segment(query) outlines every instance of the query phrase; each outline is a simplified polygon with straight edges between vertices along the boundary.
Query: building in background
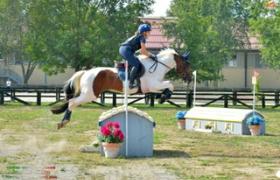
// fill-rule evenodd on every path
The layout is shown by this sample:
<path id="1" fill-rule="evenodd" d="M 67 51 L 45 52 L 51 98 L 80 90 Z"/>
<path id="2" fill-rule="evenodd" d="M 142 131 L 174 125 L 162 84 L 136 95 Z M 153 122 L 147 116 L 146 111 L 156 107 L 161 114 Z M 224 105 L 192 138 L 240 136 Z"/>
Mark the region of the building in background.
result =
<path id="1" fill-rule="evenodd" d="M 262 61 L 259 49 L 260 49 L 260 45 L 256 37 L 251 36 L 249 39 L 249 44 L 246 45 L 244 49 L 240 49 L 235 51 L 236 52 L 232 59 L 227 62 L 222 70 L 222 73 L 225 79 L 215 82 L 204 82 L 199 85 L 200 87 L 219 88 L 251 88 L 251 79 L 254 69 L 260 73 L 260 84 L 262 89 L 280 89 L 280 70 L 274 70 L 266 66 Z M 153 25 L 153 29 L 147 43 L 148 48 L 154 52 L 158 52 L 163 48 L 170 47 L 172 40 L 167 38 L 164 34 L 161 27 L 161 23 L 167 20 L 174 20 L 174 18 L 169 18 L 149 17 L 145 17 L 140 19 L 145 22 L 149 22 Z"/>
<path id="2" fill-rule="evenodd" d="M 244 49 L 236 50 L 235 54 L 222 69 L 222 73 L 225 79 L 215 82 L 203 82 L 198 86 L 208 88 L 251 88 L 251 77 L 254 70 L 258 71 L 260 75 L 260 84 L 262 89 L 279 89 L 280 85 L 280 70 L 274 70 L 266 66 L 261 59 L 259 48 L 260 48 L 260 44 L 258 42 L 256 37 L 250 37 L 250 43 Z M 156 17 L 144 17 L 140 20 L 150 22 L 152 25 L 152 31 L 150 36 L 147 40 L 147 46 L 150 51 L 156 53 L 165 48 L 170 47 L 173 41 L 165 36 L 162 30 L 162 23 L 167 20 L 170 21 L 176 19 L 169 17 L 164 18 Z M 33 73 L 29 81 L 29 85 L 62 85 L 68 79 L 69 79 L 74 72 L 74 70 L 69 68 L 63 73 L 51 76 L 47 76 L 40 68 L 36 68 Z M 12 84 L 22 84 L 23 80 L 20 65 L 17 65 L 15 58 L 13 61 L 9 61 L 9 65 L 0 59 L 0 85 L 5 85 L 8 79 L 12 81 Z"/>

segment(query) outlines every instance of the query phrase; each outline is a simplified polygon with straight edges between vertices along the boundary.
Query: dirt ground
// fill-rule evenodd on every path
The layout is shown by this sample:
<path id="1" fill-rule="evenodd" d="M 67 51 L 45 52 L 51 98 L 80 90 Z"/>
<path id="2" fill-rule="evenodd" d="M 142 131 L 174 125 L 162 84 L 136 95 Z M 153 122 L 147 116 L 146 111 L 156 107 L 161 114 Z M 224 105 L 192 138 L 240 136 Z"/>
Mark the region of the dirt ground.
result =
<path id="1" fill-rule="evenodd" d="M 12 134 L 2 129 L 0 136 L 0 157 L 12 157 L 16 159 L 17 163 L 10 163 L 10 168 L 8 165 L 8 173 L 1 175 L 3 179 L 44 179 L 44 169 L 50 166 L 55 166 L 55 170 L 50 172 L 59 179 L 65 179 L 69 180 L 74 179 L 106 179 L 110 180 L 117 179 L 155 179 L 174 180 L 179 178 L 175 174 L 162 167 L 153 166 L 146 162 L 134 163 L 129 163 L 122 165 L 112 167 L 104 165 L 93 166 L 85 169 L 78 164 L 69 163 L 63 163 L 53 164 L 53 153 L 59 153 L 67 150 L 67 140 L 61 140 L 55 143 L 46 143 L 42 135 Z M 7 142 L 12 137 L 17 142 L 16 144 Z M 57 157 L 61 161 L 67 161 L 67 157 Z M 100 156 L 97 152 L 94 152 L 95 155 Z M 75 150 L 79 153 L 79 147 Z"/>
<path id="2" fill-rule="evenodd" d="M 52 167 L 51 174 L 62 180 L 81 179 L 115 180 L 132 179 L 146 180 L 205 179 L 222 179 L 251 180 L 276 179 L 276 174 L 280 167 L 280 136 L 278 128 L 280 113 L 272 111 L 264 111 L 265 116 L 270 120 L 267 125 L 268 136 L 260 137 L 238 136 L 192 132 L 178 130 L 174 121 L 174 115 L 178 109 L 163 108 L 145 109 L 149 114 L 157 120 L 157 124 L 154 136 L 154 156 L 149 158 L 128 158 L 107 159 L 98 153 L 83 153 L 79 151 L 80 146 L 89 144 L 96 139 L 97 131 L 97 119 L 106 109 L 88 107 L 78 108 L 73 115 L 73 121 L 64 129 L 56 131 L 56 124 L 62 117 L 50 115 L 49 107 L 28 107 L 15 105 L 17 106 L 0 107 L 0 179 L 22 179 L 30 180 L 45 179 L 46 168 Z"/>

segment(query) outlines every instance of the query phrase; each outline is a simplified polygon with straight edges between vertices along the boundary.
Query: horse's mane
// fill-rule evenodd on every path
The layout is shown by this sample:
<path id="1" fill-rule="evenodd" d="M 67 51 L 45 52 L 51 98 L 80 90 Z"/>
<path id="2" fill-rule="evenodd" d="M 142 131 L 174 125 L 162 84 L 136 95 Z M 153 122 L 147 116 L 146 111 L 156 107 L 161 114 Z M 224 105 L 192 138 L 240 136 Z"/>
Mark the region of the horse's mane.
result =
<path id="1" fill-rule="evenodd" d="M 162 57 L 167 55 L 171 55 L 178 54 L 174 49 L 168 48 L 166 49 L 164 49 L 159 52 L 157 56 L 160 57 Z M 148 58 L 144 55 L 139 55 L 139 58 L 142 59 Z"/>

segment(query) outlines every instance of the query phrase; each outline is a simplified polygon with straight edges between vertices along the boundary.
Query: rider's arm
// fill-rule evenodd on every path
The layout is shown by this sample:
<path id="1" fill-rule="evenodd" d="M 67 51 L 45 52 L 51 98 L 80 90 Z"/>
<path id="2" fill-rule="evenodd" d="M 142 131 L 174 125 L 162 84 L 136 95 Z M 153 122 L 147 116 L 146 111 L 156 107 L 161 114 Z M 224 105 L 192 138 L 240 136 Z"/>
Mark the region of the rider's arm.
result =
<path id="1" fill-rule="evenodd" d="M 150 57 L 151 53 L 147 50 L 145 43 L 146 43 L 146 38 L 145 40 L 144 36 L 140 36 L 140 40 L 141 46 L 140 52 L 141 54 L 146 56 L 149 57 Z"/>
<path id="2" fill-rule="evenodd" d="M 141 43 L 141 49 L 140 50 L 141 54 L 146 55 L 148 58 L 150 55 L 150 54 L 147 49 L 145 45 L 145 43 Z"/>

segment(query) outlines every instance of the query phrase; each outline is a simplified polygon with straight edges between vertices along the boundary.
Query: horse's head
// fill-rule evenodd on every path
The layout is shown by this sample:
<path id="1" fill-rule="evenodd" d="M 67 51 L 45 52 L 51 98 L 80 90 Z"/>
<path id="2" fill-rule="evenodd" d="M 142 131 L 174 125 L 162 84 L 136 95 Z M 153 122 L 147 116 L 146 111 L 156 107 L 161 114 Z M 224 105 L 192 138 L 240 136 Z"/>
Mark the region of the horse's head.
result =
<path id="1" fill-rule="evenodd" d="M 174 59 L 176 63 L 176 70 L 177 74 L 179 74 L 185 82 L 186 82 L 190 83 L 192 79 L 192 74 L 191 65 L 189 60 L 189 56 L 190 52 L 186 52 L 181 55 L 179 53 L 175 54 L 174 55 Z"/>
<path id="2" fill-rule="evenodd" d="M 181 55 L 173 49 L 165 49 L 160 52 L 158 56 L 159 60 L 160 61 L 161 61 L 171 69 L 175 67 L 177 74 L 186 82 L 187 80 L 189 84 L 190 83 L 192 79 L 191 65 L 189 61 L 189 54 L 190 53 L 186 52 Z"/>

